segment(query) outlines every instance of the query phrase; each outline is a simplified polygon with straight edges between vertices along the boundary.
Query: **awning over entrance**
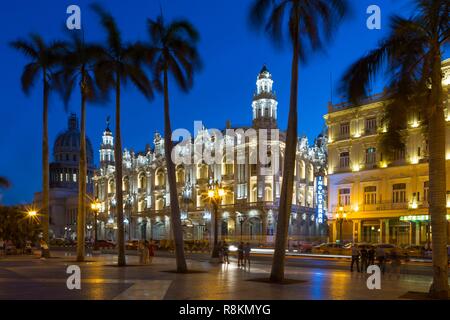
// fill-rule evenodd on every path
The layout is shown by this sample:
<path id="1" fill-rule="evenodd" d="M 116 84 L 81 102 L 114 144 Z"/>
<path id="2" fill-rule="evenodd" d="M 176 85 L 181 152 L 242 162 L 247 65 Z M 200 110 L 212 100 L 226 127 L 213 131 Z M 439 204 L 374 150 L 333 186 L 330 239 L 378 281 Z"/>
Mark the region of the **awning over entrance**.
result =
<path id="1" fill-rule="evenodd" d="M 402 216 L 398 219 L 401 221 L 409 222 L 410 221 L 415 222 L 424 221 L 428 221 L 430 220 L 430 216 L 428 215 L 411 215 L 407 216 Z M 450 215 L 446 215 L 446 219 L 449 220 L 450 220 Z"/>

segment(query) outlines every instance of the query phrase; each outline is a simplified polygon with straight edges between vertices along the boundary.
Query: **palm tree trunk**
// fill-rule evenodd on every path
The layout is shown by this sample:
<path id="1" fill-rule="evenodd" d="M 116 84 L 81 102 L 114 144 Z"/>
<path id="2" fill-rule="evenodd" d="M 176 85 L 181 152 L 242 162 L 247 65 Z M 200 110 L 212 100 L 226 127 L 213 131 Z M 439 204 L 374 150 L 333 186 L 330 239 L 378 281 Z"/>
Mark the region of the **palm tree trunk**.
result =
<path id="1" fill-rule="evenodd" d="M 49 85 L 46 78 L 46 70 L 44 67 L 43 74 L 43 117 L 42 158 L 43 184 L 43 190 L 41 214 L 42 218 L 43 235 L 43 239 L 49 246 L 49 217 L 50 213 L 49 198 L 49 158 L 48 135 L 48 107 Z M 50 250 L 44 251 L 44 256 L 49 257 L 50 255 Z"/>
<path id="2" fill-rule="evenodd" d="M 84 80 L 82 80 L 81 89 L 81 119 L 80 142 L 79 174 L 78 175 L 79 188 L 78 197 L 78 205 L 77 228 L 77 261 L 80 262 L 84 261 L 85 257 L 85 235 L 86 213 L 85 197 L 86 195 L 86 177 L 87 173 L 86 162 L 86 139 L 85 135 L 86 109 L 86 99 L 84 85 L 85 87 Z"/>
<path id="3" fill-rule="evenodd" d="M 298 78 L 299 42 L 297 33 L 294 37 L 293 54 L 291 71 L 290 105 L 286 141 L 285 156 L 284 160 L 282 184 L 279 209 L 277 221 L 277 229 L 275 243 L 275 247 L 270 278 L 270 282 L 281 282 L 284 280 L 285 258 L 285 252 L 287 243 L 289 223 L 292 204 L 293 187 L 296 151 L 297 143 L 297 107 L 298 85 Z"/>
<path id="4" fill-rule="evenodd" d="M 177 269 L 178 274 L 187 272 L 187 266 L 184 251 L 183 232 L 181 222 L 179 205 L 176 181 L 175 168 L 171 158 L 172 147 L 171 128 L 169 106 L 168 83 L 168 77 L 167 70 L 164 70 L 164 121 L 165 127 L 164 131 L 165 141 L 164 140 L 165 150 L 166 166 L 167 166 L 170 195 L 171 222 L 175 245 L 175 250 Z"/>
<path id="5" fill-rule="evenodd" d="M 430 293 L 433 298 L 448 299 L 448 260 L 447 251 L 446 188 L 446 169 L 445 146 L 446 128 L 443 109 L 442 90 L 441 55 L 436 54 L 432 63 L 432 83 L 430 119 L 428 128 L 429 144 L 429 172 L 430 194 L 430 210 L 432 234 L 433 283 L 430 289 Z"/>
<path id="6" fill-rule="evenodd" d="M 119 72 L 117 72 L 116 77 L 116 136 L 114 152 L 115 156 L 116 172 L 116 211 L 117 215 L 118 237 L 117 241 L 118 251 L 118 266 L 125 266 L 126 264 L 125 254 L 124 231 L 123 197 L 122 184 L 122 147 L 121 138 L 120 115 L 120 106 L 121 78 Z"/>

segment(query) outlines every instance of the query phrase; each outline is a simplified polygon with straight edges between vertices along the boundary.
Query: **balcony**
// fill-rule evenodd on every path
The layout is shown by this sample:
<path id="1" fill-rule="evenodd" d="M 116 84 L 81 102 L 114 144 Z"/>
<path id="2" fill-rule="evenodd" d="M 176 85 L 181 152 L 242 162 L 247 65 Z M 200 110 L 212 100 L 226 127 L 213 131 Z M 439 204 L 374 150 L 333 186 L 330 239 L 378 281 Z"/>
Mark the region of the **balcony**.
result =
<path id="1" fill-rule="evenodd" d="M 350 134 L 348 133 L 344 133 L 346 134 L 339 134 L 336 139 L 336 141 L 341 141 L 350 139 Z"/>
<path id="2" fill-rule="evenodd" d="M 376 128 L 372 128 L 368 129 L 366 128 L 364 131 L 364 135 L 366 136 L 377 135 L 378 133 Z"/>
<path id="3" fill-rule="evenodd" d="M 334 174 L 339 173 L 345 173 L 350 172 L 352 171 L 350 167 L 346 167 L 337 166 L 336 168 L 335 166 L 333 172 Z"/>

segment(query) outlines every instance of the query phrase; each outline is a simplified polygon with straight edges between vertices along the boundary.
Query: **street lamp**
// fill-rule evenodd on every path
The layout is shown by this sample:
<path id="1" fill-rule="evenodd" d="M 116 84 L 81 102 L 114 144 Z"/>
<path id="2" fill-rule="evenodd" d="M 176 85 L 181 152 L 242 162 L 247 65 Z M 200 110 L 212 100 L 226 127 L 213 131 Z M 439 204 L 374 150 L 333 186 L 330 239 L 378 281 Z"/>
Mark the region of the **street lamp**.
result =
<path id="1" fill-rule="evenodd" d="M 242 243 L 243 237 L 243 225 L 246 220 L 246 218 L 243 214 L 239 213 L 238 218 L 238 220 L 240 224 L 240 237 Z"/>
<path id="2" fill-rule="evenodd" d="M 37 216 L 37 211 L 33 210 L 29 210 L 31 211 L 28 211 L 28 216 L 31 218 L 33 218 Z"/>
<path id="3" fill-rule="evenodd" d="M 98 230 L 97 225 L 98 224 L 97 219 L 98 212 L 100 211 L 101 205 L 96 198 L 95 201 L 91 203 L 91 210 L 93 211 L 94 215 L 94 220 L 95 218 L 94 225 L 94 248 L 96 251 L 97 247 L 97 241 L 98 237 L 97 230 Z"/>
<path id="4" fill-rule="evenodd" d="M 214 245 L 211 258 L 214 259 L 218 259 L 219 257 L 218 238 L 218 230 L 219 226 L 218 221 L 218 207 L 221 202 L 222 199 L 225 194 L 225 191 L 217 181 L 215 182 L 209 186 L 208 195 L 209 199 L 212 204 L 214 212 L 214 221 L 215 225 L 214 230 Z"/>
<path id="5" fill-rule="evenodd" d="M 339 213 L 336 213 L 335 217 L 336 219 L 336 221 L 339 225 L 339 242 L 342 242 L 342 227 L 343 223 L 346 219 L 347 218 L 347 214 L 344 212 L 344 208 L 342 206 L 340 207 L 339 208 Z"/>

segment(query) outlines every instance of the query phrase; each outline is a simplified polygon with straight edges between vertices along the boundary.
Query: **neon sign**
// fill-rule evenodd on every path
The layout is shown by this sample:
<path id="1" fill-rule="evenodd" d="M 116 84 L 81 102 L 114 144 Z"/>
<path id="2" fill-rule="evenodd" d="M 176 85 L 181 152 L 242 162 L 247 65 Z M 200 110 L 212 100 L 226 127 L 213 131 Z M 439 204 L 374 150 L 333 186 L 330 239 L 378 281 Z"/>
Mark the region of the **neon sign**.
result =
<path id="1" fill-rule="evenodd" d="M 324 206 L 324 177 L 322 176 L 317 176 L 317 188 L 316 192 L 317 196 L 317 219 L 318 223 L 323 223 L 325 209 Z"/>

